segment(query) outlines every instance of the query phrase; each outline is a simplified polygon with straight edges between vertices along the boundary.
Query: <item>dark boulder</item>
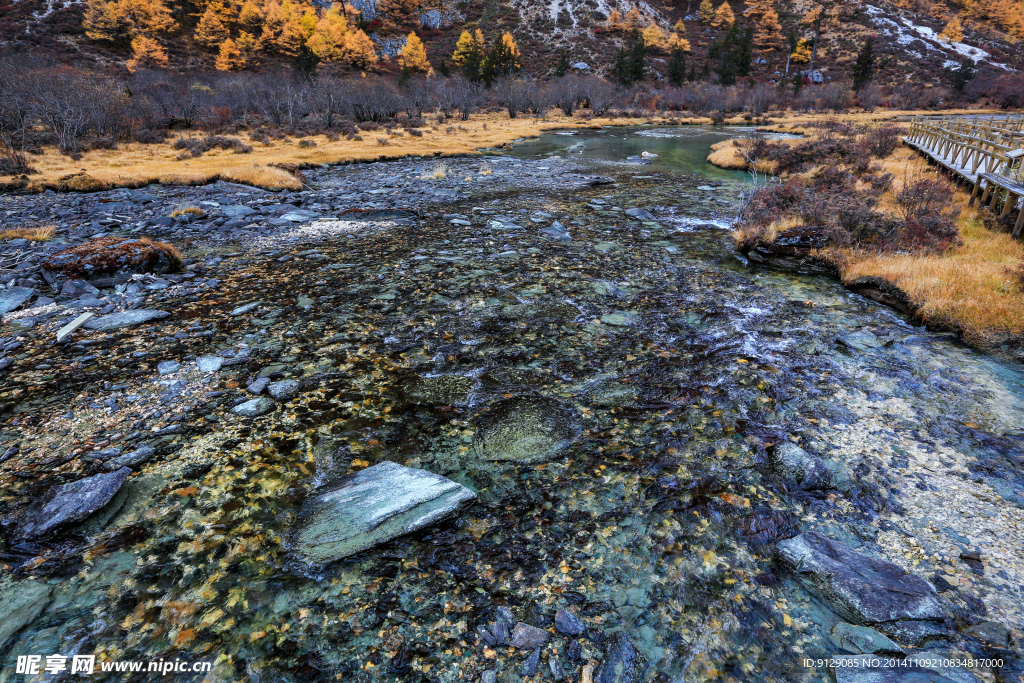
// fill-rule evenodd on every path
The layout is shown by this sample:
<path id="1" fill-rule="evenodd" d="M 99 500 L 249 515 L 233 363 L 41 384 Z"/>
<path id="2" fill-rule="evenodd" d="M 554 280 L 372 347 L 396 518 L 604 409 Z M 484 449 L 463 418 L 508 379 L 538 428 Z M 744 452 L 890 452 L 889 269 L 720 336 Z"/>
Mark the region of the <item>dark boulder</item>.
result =
<path id="1" fill-rule="evenodd" d="M 58 288 L 68 279 L 96 280 L 113 278 L 126 280 L 133 273 L 164 273 L 175 272 L 181 269 L 182 261 L 176 248 L 169 244 L 144 238 L 131 238 L 108 236 L 89 241 L 54 253 L 43 264 L 42 274 L 51 287 Z"/>

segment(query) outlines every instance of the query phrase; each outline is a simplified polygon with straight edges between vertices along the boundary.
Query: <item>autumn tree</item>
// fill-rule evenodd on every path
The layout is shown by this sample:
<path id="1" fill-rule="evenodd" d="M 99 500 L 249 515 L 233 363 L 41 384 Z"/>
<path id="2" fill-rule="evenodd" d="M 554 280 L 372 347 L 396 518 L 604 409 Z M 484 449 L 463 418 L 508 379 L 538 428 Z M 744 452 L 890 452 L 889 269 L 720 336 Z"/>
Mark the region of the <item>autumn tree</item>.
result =
<path id="1" fill-rule="evenodd" d="M 378 60 L 376 46 L 370 37 L 362 30 L 353 30 L 348 33 L 345 40 L 345 58 L 353 67 L 360 68 L 366 68 L 375 64 Z"/>
<path id="2" fill-rule="evenodd" d="M 250 64 L 255 61 L 257 56 L 262 49 L 262 41 L 247 31 L 241 31 L 238 37 L 234 42 L 246 64 Z"/>
<path id="3" fill-rule="evenodd" d="M 156 40 L 140 34 L 132 40 L 132 58 L 126 62 L 126 67 L 133 72 L 141 68 L 153 68 L 166 67 L 168 63 L 168 56 L 163 47 Z"/>
<path id="4" fill-rule="evenodd" d="M 417 71 L 428 73 L 432 70 L 427 56 L 425 48 L 421 40 L 414 32 L 410 32 L 406 38 L 406 41 L 399 56 L 399 61 L 403 68 L 413 72 Z"/>
<path id="5" fill-rule="evenodd" d="M 346 19 L 342 14 L 342 9 L 338 3 L 334 3 L 328 11 L 324 12 L 315 26 L 313 33 L 307 41 L 308 47 L 321 59 L 325 61 L 338 62 L 345 60 L 346 40 L 350 28 Z"/>
<path id="6" fill-rule="evenodd" d="M 166 33 L 174 28 L 175 23 L 168 7 L 162 0 L 87 0 L 83 23 L 88 38 L 114 44 L 129 45 L 135 37 L 145 34 L 151 37 L 156 33 Z"/>
<path id="7" fill-rule="evenodd" d="M 811 52 L 811 48 L 810 41 L 806 39 L 801 38 L 796 40 L 794 47 L 790 55 L 790 60 L 795 63 L 803 64 L 808 62 L 810 60 Z"/>
<path id="8" fill-rule="evenodd" d="M 238 71 L 245 67 L 246 62 L 240 50 L 238 49 L 234 40 L 228 38 L 221 43 L 218 56 L 215 63 L 216 69 L 222 71 Z"/>
<path id="9" fill-rule="evenodd" d="M 615 31 L 616 30 L 620 30 L 622 26 L 622 18 L 620 13 L 617 9 L 613 9 L 609 15 L 606 24 L 609 30 Z"/>
<path id="10" fill-rule="evenodd" d="M 716 9 L 712 20 L 711 25 L 717 28 L 728 28 L 735 23 L 735 16 L 732 9 L 727 0 Z"/>
<path id="11" fill-rule="evenodd" d="M 715 15 L 715 9 L 711 1 L 712 0 L 702 0 L 698 8 L 698 17 L 701 22 L 706 24 L 710 24 L 713 22 Z"/>
<path id="12" fill-rule="evenodd" d="M 961 42 L 964 38 L 962 23 L 959 15 L 955 15 L 946 25 L 940 34 L 940 38 L 950 42 Z"/>
<path id="13" fill-rule="evenodd" d="M 769 7 L 760 17 L 756 24 L 753 40 L 755 45 L 763 51 L 771 51 L 779 47 L 783 40 L 782 29 L 777 12 L 773 8 Z"/>
<path id="14" fill-rule="evenodd" d="M 484 59 L 484 38 L 482 32 L 479 28 L 473 33 L 465 29 L 461 34 L 452 57 L 452 61 L 461 68 L 466 78 L 474 82 L 478 80 Z"/>
<path id="15" fill-rule="evenodd" d="M 220 45 L 230 37 L 229 23 L 230 19 L 227 9 L 220 0 L 208 4 L 195 29 L 194 37 L 199 43 L 212 48 Z"/>
<path id="16" fill-rule="evenodd" d="M 496 79 L 510 76 L 518 72 L 520 68 L 520 53 L 514 38 L 510 33 L 505 32 L 486 54 L 480 69 L 480 76 L 489 87 Z"/>
<path id="17" fill-rule="evenodd" d="M 263 15 L 260 9 L 253 0 L 246 0 L 239 11 L 238 20 L 240 28 L 253 36 L 258 36 L 262 30 L 263 24 Z"/>

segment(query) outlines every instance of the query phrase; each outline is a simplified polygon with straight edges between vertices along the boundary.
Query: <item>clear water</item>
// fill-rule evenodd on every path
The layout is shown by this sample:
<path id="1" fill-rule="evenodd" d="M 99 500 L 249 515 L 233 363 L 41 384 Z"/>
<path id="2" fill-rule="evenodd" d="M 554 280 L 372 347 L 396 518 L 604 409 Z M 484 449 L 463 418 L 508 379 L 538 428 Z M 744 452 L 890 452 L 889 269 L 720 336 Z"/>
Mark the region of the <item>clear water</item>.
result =
<path id="1" fill-rule="evenodd" d="M 772 544 L 801 530 L 817 530 L 928 577 L 940 574 L 986 605 L 987 617 L 1019 629 L 1024 614 L 1020 565 L 1024 387 L 1022 368 L 921 329 L 829 280 L 750 269 L 736 257 L 726 229 L 746 180 L 702 163 L 716 131 L 682 130 L 676 138 L 646 130 L 545 137 L 516 146 L 520 172 L 546 173 L 544 157 L 583 141 L 597 173 L 618 178 L 614 185 L 540 192 L 510 185 L 443 208 L 473 217 L 471 227 L 456 227 L 439 217 L 317 245 L 326 261 L 242 261 L 224 283 L 234 302 L 274 299 L 280 306 L 247 326 L 237 321 L 218 329 L 214 342 L 231 348 L 244 341 L 283 377 L 314 380 L 278 413 L 248 425 L 223 413 L 134 478 L 108 520 L 63 549 L 22 549 L 24 565 L 0 584 L 8 596 L 37 581 L 51 590 L 50 603 L 15 636 L 3 656 L 0 681 L 14 681 L 15 655 L 84 652 L 120 660 L 177 659 L 214 662 L 208 681 L 476 681 L 486 669 L 516 683 L 526 652 L 484 646 L 474 631 L 507 605 L 517 618 L 550 630 L 556 608 L 574 609 L 590 628 L 573 660 L 573 639 L 556 634 L 543 654 L 541 681 L 552 657 L 578 682 L 587 663 L 602 660 L 604 635 L 623 629 L 647 659 L 647 681 L 822 681 L 825 673 L 799 663 L 838 652 L 829 630 L 841 618 L 776 565 Z M 322 569 L 307 568 L 290 556 L 289 543 L 301 501 L 317 483 L 386 460 L 427 469 L 471 486 L 480 500 L 459 518 Z M 526 395 L 557 401 L 574 413 L 580 437 L 547 462 L 522 464 L 480 459 L 473 444 L 504 401 Z M 782 438 L 846 464 L 857 484 L 844 493 L 792 491 L 763 475 L 764 451 Z M 446 373 L 466 375 L 480 382 L 468 407 L 433 406 L 408 401 L 406 387 L 413 378 Z M 656 180 L 609 163 L 644 150 L 659 153 Z M 524 230 L 494 230 L 473 207 L 516 218 Z M 175 312 L 190 321 L 218 315 L 206 302 L 178 303 Z M 572 233 L 572 243 L 553 242 L 536 233 L 556 217 Z M 956 558 L 960 550 L 977 546 L 987 558 L 983 577 Z M 449 183 L 473 177 L 480 160 L 449 160 Z M 878 346 L 857 352 L 838 340 L 855 331 L 875 335 Z M 943 654 L 983 651 L 958 637 L 933 645 Z M 110 375 L 147 401 L 153 380 Z M 632 221 L 622 210 L 637 207 L 654 212 L 657 221 Z M 430 170 L 425 162 L 395 162 L 395 169 L 417 175 Z M 38 417 L 55 432 L 66 405 Z"/>

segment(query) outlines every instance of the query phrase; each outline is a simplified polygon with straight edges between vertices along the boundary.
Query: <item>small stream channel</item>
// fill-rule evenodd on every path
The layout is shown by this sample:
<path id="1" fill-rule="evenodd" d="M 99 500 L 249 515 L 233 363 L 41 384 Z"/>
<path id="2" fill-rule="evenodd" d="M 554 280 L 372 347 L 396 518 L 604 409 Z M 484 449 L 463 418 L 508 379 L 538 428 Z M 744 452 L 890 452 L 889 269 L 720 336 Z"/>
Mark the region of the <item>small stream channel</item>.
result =
<path id="1" fill-rule="evenodd" d="M 570 161 L 614 182 L 576 189 L 539 189 L 513 182 L 502 191 L 468 190 L 472 197 L 421 220 L 316 246 L 327 261 L 278 264 L 255 259 L 226 282 L 239 302 L 274 293 L 283 302 L 307 294 L 316 305 L 290 306 L 227 334 L 271 355 L 278 373 L 319 380 L 267 422 L 214 429 L 132 479 L 99 544 L 67 570 L 43 579 L 52 601 L 5 653 L 0 681 L 13 681 L 15 654 L 102 651 L 119 659 L 177 658 L 215 662 L 209 681 L 474 681 L 493 670 L 497 681 L 556 680 L 556 668 L 578 683 L 621 630 L 646 660 L 647 681 L 826 681 L 827 669 L 802 662 L 843 652 L 835 627 L 850 618 L 778 563 L 776 542 L 812 530 L 935 582 L 948 620 L 941 635 L 902 644 L 909 651 L 1021 661 L 1019 645 L 999 648 L 965 632 L 981 622 L 998 622 L 1019 640 L 1024 622 L 1024 480 L 1024 371 L 942 335 L 929 333 L 833 281 L 749 268 L 738 259 L 727 234 L 747 178 L 706 165 L 707 148 L 733 130 L 646 129 L 550 134 L 515 146 L 509 158 L 495 158 L 488 172 L 542 176 Z M 462 516 L 325 568 L 303 567 L 289 552 L 289 539 L 302 499 L 318 481 L 386 460 L 426 469 L 470 486 L 480 497 Z M 484 643 L 477 630 L 501 618 L 499 608 L 552 633 L 534 677 L 523 675 L 529 652 Z M 767 464 L 774 449 L 788 441 L 830 465 L 834 485 L 810 490 L 776 476 Z M 584 633 L 571 637 L 552 628 L 557 609 L 571 609 L 584 622 Z M 538 232 L 558 220 L 572 240 L 551 239 Z M 426 379 L 459 377 L 460 393 Z M 481 160 L 468 160 L 450 176 L 472 175 Z M 648 164 L 625 161 L 644 152 L 658 154 Z M 495 450 L 527 457 L 496 460 Z"/>

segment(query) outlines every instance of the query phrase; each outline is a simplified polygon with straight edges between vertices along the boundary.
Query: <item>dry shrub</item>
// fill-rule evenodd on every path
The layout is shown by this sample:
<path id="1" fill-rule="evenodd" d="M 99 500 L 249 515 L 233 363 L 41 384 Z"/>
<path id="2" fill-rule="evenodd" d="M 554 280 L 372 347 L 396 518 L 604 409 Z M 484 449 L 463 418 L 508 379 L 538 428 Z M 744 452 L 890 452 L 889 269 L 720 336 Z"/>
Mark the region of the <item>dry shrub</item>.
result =
<path id="1" fill-rule="evenodd" d="M 205 211 L 198 207 L 192 206 L 187 206 L 178 208 L 171 212 L 170 217 L 173 218 L 186 215 L 191 215 L 199 217 L 206 216 Z"/>
<path id="2" fill-rule="evenodd" d="M 376 138 L 378 146 L 388 146 L 392 143 L 391 142 L 388 138 L 381 137 L 377 137 L 379 138 Z"/>
<path id="3" fill-rule="evenodd" d="M 900 130 L 896 125 L 886 125 L 873 127 L 866 135 L 864 141 L 868 149 L 872 155 L 880 159 L 884 159 L 894 152 L 900 142 Z"/>
<path id="4" fill-rule="evenodd" d="M 182 265 L 180 253 L 173 245 L 144 238 L 132 239 L 109 235 L 53 253 L 43 264 L 44 275 L 55 275 L 66 278 L 92 278 L 112 275 L 121 272 L 148 272 L 165 273 L 180 270 Z"/>
<path id="5" fill-rule="evenodd" d="M 215 135 L 209 135 L 203 138 L 179 138 L 172 145 L 173 149 L 185 151 L 178 158 L 185 158 L 184 153 L 194 158 L 202 156 L 205 152 L 218 148 L 228 150 L 232 150 L 236 153 L 241 154 L 251 153 L 254 149 L 237 138 Z"/>
<path id="6" fill-rule="evenodd" d="M 929 178 L 914 178 L 905 180 L 903 188 L 896 194 L 895 203 L 905 222 L 901 241 L 909 248 L 932 251 L 943 251 L 959 243 L 959 232 L 956 225 L 959 209 L 954 201 L 953 187 L 947 182 Z"/>
<path id="7" fill-rule="evenodd" d="M 301 148 L 312 148 L 317 146 L 317 144 L 314 140 L 310 139 L 303 139 L 299 141 L 298 146 Z"/>

